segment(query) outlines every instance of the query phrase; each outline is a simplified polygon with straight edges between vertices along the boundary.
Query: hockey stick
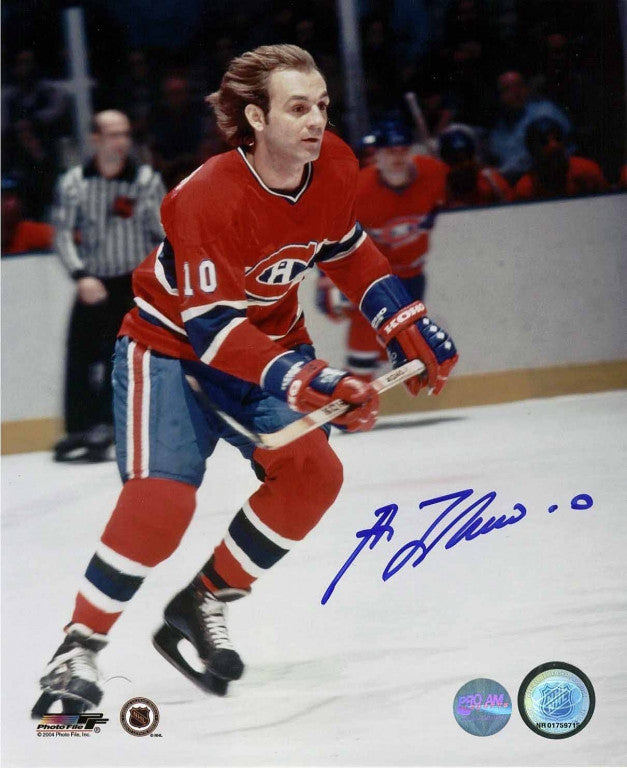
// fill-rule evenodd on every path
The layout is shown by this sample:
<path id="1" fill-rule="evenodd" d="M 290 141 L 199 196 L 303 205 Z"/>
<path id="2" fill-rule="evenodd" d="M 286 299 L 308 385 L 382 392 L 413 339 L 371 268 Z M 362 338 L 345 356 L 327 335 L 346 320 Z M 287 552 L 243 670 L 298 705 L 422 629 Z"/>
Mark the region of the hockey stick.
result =
<path id="1" fill-rule="evenodd" d="M 404 96 L 406 102 L 416 129 L 417 129 L 419 141 L 425 146 L 430 155 L 435 156 L 437 155 L 434 148 L 432 138 L 415 92 L 411 91 L 405 93 Z"/>
<path id="2" fill-rule="evenodd" d="M 339 399 L 332 401 L 325 406 L 310 413 L 273 433 L 257 433 L 250 430 L 219 408 L 212 402 L 195 377 L 186 374 L 186 380 L 196 395 L 200 403 L 217 415 L 234 430 L 248 438 L 252 443 L 259 447 L 271 450 L 283 447 L 319 427 L 346 413 L 353 406 Z M 404 365 L 381 376 L 373 381 L 372 385 L 379 394 L 408 379 L 421 374 L 425 371 L 425 366 L 418 360 L 412 360 Z"/>

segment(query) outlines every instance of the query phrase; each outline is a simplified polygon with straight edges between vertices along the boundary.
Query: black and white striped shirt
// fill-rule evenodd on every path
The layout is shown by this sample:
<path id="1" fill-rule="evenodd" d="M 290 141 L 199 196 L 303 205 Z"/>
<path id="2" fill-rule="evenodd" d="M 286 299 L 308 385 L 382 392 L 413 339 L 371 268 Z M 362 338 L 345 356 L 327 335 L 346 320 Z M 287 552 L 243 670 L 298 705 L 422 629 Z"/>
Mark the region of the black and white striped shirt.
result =
<path id="1" fill-rule="evenodd" d="M 109 180 L 101 176 L 93 159 L 85 165 L 71 168 L 58 180 L 52 218 L 55 229 L 55 249 L 70 274 L 74 277 L 86 274 L 98 277 L 114 277 L 129 274 L 164 237 L 160 219 L 160 206 L 166 191 L 160 176 L 148 165 L 139 165 L 129 159 L 119 175 Z M 78 244 L 75 243 L 75 232 L 79 233 Z"/>

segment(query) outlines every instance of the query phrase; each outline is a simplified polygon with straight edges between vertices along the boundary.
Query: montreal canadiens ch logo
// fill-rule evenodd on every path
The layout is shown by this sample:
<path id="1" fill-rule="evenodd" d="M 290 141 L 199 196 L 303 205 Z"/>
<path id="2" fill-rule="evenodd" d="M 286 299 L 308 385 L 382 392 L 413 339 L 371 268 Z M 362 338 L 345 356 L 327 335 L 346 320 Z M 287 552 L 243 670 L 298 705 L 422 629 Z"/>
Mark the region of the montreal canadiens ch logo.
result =
<path id="1" fill-rule="evenodd" d="M 375 242 L 390 248 L 397 248 L 408 244 L 415 241 L 424 233 L 419 228 L 420 223 L 424 217 L 421 215 L 408 215 L 394 218 L 387 221 L 382 227 L 369 229 L 369 231 Z"/>
<path id="2" fill-rule="evenodd" d="M 304 277 L 306 271 L 313 262 L 318 248 L 318 243 L 313 240 L 306 244 L 292 244 L 285 246 L 271 254 L 253 267 L 246 271 L 247 286 L 253 294 L 259 294 L 259 298 L 272 299 L 281 297 L 292 285 L 301 281 Z M 252 279 L 254 283 L 254 287 L 250 284 Z"/>

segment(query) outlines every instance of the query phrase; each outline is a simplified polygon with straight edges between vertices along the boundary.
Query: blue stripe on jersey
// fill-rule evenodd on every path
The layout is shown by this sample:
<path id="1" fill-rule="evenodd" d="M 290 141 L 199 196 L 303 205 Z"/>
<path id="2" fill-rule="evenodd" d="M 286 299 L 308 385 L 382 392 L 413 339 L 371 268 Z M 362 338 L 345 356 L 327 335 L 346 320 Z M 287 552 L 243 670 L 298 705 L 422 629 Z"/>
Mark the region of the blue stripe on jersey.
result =
<path id="1" fill-rule="evenodd" d="M 144 578 L 139 576 L 131 576 L 121 572 L 104 562 L 98 555 L 94 555 L 90 561 L 85 574 L 88 581 L 95 586 L 98 590 L 114 600 L 125 602 L 131 599 L 137 591 L 143 582 Z"/>
<path id="2" fill-rule="evenodd" d="M 177 289 L 177 282 L 174 257 L 174 251 L 166 236 L 163 242 L 163 246 L 158 254 L 158 258 L 163 267 L 165 277 L 170 287 L 173 289 Z"/>
<path id="3" fill-rule="evenodd" d="M 234 319 L 246 317 L 246 310 L 226 306 L 218 305 L 204 314 L 187 321 L 184 325 L 190 342 L 195 349 L 205 349 L 211 342 L 216 335 Z"/>
<path id="4" fill-rule="evenodd" d="M 348 252 L 363 235 L 363 227 L 356 221 L 355 231 L 351 237 L 342 241 L 322 245 L 316 257 L 316 262 L 323 262 L 340 257 L 343 253 Z"/>
<path id="5" fill-rule="evenodd" d="M 147 312 L 141 308 L 138 308 L 138 313 L 141 318 L 146 321 L 158 327 L 162 328 L 166 330 L 170 333 L 172 333 L 174 329 L 162 322 L 157 318 Z M 176 332 L 185 336 L 186 334 L 181 331 Z"/>
<path id="6" fill-rule="evenodd" d="M 228 529 L 231 536 L 236 543 L 258 567 L 265 569 L 270 568 L 288 552 L 271 541 L 255 527 L 240 509 Z"/>

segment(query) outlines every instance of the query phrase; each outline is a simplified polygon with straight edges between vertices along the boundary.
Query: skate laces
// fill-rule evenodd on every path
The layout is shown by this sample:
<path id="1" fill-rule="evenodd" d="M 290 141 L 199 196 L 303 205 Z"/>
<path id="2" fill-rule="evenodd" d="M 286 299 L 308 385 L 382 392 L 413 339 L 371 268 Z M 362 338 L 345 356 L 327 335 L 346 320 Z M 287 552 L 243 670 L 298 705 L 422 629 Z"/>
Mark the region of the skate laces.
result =
<path id="1" fill-rule="evenodd" d="M 204 624 L 212 643 L 216 648 L 234 650 L 233 646 L 228 635 L 228 630 L 226 624 L 226 606 L 207 592 L 201 599 L 198 606 Z"/>
<path id="2" fill-rule="evenodd" d="M 66 662 L 72 676 L 85 680 L 97 682 L 98 677 L 98 670 L 96 665 L 94 652 L 81 646 L 78 646 L 68 652 Z"/>
<path id="3" fill-rule="evenodd" d="M 83 680 L 98 680 L 98 669 L 96 665 L 96 653 L 80 646 L 72 651 L 72 655 L 68 660 L 68 665 L 73 676 L 79 677 Z"/>
<path id="4" fill-rule="evenodd" d="M 64 681 L 66 685 L 71 679 L 79 679 L 88 682 L 97 682 L 99 676 L 95 660 L 95 652 L 78 645 L 76 645 L 57 655 L 51 660 L 43 677 L 42 682 L 58 684 Z"/>

